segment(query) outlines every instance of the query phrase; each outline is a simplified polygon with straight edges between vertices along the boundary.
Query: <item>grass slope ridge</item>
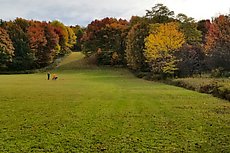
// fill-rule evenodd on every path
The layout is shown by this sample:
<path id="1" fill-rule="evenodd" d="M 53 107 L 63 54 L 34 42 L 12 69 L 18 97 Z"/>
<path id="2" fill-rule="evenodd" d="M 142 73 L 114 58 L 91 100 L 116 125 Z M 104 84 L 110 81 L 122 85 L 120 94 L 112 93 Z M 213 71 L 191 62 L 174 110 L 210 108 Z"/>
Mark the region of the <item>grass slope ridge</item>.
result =
<path id="1" fill-rule="evenodd" d="M 61 62 L 56 68 L 58 70 L 74 70 L 79 69 L 92 68 L 96 68 L 95 63 L 95 56 L 88 57 L 84 57 L 86 56 L 82 53 L 80 52 L 72 52 L 69 56 L 65 57 Z"/>
<path id="2" fill-rule="evenodd" d="M 46 79 L 46 74 L 42 73 L 23 75 L 0 75 L 0 124 L 0 152 L 109 152 L 169 152 L 201 152 L 199 153 L 207 152 L 214 153 L 219 152 L 228 153 L 230 149 L 230 102 L 215 98 L 210 95 L 203 94 L 164 84 L 138 79 L 124 69 L 75 69 L 76 61 L 74 57 L 71 61 L 70 59 L 78 54 L 73 53 L 69 58 L 64 59 L 58 70 L 60 73 L 60 79 L 55 81 Z M 69 67 L 68 71 L 63 69 Z"/>

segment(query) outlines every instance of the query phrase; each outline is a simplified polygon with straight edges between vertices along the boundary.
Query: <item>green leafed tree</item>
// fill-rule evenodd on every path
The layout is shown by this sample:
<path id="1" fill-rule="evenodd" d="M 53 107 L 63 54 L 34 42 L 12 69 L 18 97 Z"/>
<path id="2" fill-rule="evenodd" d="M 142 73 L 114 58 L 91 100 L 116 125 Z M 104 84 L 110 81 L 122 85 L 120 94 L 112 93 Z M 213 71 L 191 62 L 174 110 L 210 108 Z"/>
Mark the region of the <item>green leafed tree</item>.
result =
<path id="1" fill-rule="evenodd" d="M 74 32 L 76 36 L 76 42 L 74 46 L 74 50 L 77 51 L 82 51 L 82 39 L 84 32 L 84 28 L 83 28 L 78 25 L 74 26 L 71 27 Z"/>
<path id="2" fill-rule="evenodd" d="M 174 21 L 174 11 L 170 11 L 167 6 L 165 6 L 162 4 L 157 4 L 150 10 L 146 10 L 146 14 L 145 17 L 152 23 L 165 23 Z"/>
<path id="3" fill-rule="evenodd" d="M 12 62 L 10 66 L 10 69 L 15 70 L 21 70 L 30 69 L 34 68 L 34 65 L 35 55 L 30 48 L 28 35 L 27 30 L 30 25 L 30 22 L 24 19 L 18 18 L 16 20 L 8 22 L 5 24 L 5 28 L 6 28 L 13 43 L 13 45 L 15 49 L 14 56 Z"/>
<path id="4" fill-rule="evenodd" d="M 184 14 L 181 13 L 177 15 L 177 18 L 180 22 L 180 30 L 184 33 L 185 39 L 187 44 L 192 45 L 196 45 L 200 43 L 201 43 L 202 39 L 202 35 L 201 30 L 200 32 L 197 28 L 197 24 L 193 18 L 189 17 L 188 17 Z"/>
<path id="5" fill-rule="evenodd" d="M 145 45 L 146 49 L 145 50 L 145 56 L 152 69 L 152 72 L 158 74 L 166 75 L 171 74 L 169 75 L 174 74 L 174 72 L 178 69 L 176 66 L 177 59 L 174 55 L 175 52 L 182 46 L 185 41 L 184 35 L 183 33 L 179 31 L 179 27 L 178 23 L 174 22 L 170 22 L 172 23 L 161 24 L 157 24 L 151 25 L 150 31 L 150 35 L 145 39 Z"/>

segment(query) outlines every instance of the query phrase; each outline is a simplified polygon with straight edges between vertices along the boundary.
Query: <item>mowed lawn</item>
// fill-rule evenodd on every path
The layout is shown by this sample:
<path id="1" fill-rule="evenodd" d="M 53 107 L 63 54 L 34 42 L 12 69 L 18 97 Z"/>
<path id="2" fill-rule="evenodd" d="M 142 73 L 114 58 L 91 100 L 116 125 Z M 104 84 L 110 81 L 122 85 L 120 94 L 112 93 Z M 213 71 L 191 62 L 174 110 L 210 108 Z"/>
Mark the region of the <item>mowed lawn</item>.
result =
<path id="1" fill-rule="evenodd" d="M 180 152 L 218 153 L 221 152 L 230 153 L 230 103 L 226 101 L 215 98 L 210 95 L 202 94 L 176 87 L 154 82 L 147 81 L 135 78 L 131 73 L 123 69 L 98 68 L 94 69 L 69 70 L 69 71 L 62 70 L 57 71 L 59 78 L 57 81 L 46 80 L 46 73 L 22 75 L 0 75 L 0 152 L 161 152 L 165 153 Z"/>

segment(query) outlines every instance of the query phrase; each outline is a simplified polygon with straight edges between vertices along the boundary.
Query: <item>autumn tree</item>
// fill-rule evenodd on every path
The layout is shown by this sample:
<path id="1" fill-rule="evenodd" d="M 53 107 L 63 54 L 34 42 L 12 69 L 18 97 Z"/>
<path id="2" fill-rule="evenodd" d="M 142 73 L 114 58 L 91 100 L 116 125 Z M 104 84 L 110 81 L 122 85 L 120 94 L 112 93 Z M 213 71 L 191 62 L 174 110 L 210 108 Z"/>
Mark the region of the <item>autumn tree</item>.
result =
<path id="1" fill-rule="evenodd" d="M 122 19 L 118 20 L 114 18 L 105 18 L 101 20 L 96 20 L 92 22 L 87 27 L 83 36 L 83 43 L 84 47 L 83 50 L 85 54 L 91 54 L 95 53 L 100 49 L 101 51 L 99 55 L 99 56 L 103 57 L 101 63 L 102 64 L 110 64 L 111 62 L 112 56 L 114 52 L 117 52 L 119 64 L 124 62 L 125 39 L 126 35 L 126 28 L 128 23 L 126 20 L 122 20 Z"/>
<path id="2" fill-rule="evenodd" d="M 200 20 L 200 22 L 199 20 L 197 24 L 197 28 L 200 32 L 201 30 L 202 38 L 202 44 L 206 44 L 206 36 L 210 27 L 211 23 L 210 20 Z"/>
<path id="3" fill-rule="evenodd" d="M 14 56 L 11 63 L 10 68 L 14 70 L 21 70 L 32 69 L 34 65 L 35 56 L 30 48 L 28 35 L 27 30 L 30 25 L 30 22 L 24 19 L 18 18 L 16 20 L 8 22 L 5 24 L 5 28 L 6 28 L 13 43 L 13 45 L 15 49 Z"/>
<path id="4" fill-rule="evenodd" d="M 38 22 L 32 22 L 30 27 L 28 28 L 28 32 L 30 47 L 34 54 L 36 59 L 35 61 L 37 65 L 37 67 L 41 67 L 46 65 L 43 61 L 43 55 L 45 52 L 45 48 L 47 44 L 47 41 L 45 36 L 45 32 L 43 27 L 41 23 L 37 21 Z"/>
<path id="5" fill-rule="evenodd" d="M 73 41 L 71 40 L 69 40 L 69 34 L 68 29 L 64 24 L 59 21 L 56 20 L 56 21 L 51 22 L 51 25 L 55 28 L 55 32 L 59 37 L 59 43 L 60 51 L 59 55 L 63 56 L 64 55 L 69 53 L 70 52 L 71 52 L 70 48 L 72 47 L 72 44 L 69 44 Z"/>
<path id="6" fill-rule="evenodd" d="M 84 32 L 84 28 L 83 28 L 78 25 L 74 26 L 72 26 L 71 29 L 72 29 L 76 36 L 76 43 L 74 44 L 74 48 L 72 48 L 76 51 L 82 51 L 82 39 Z"/>
<path id="7" fill-rule="evenodd" d="M 137 71 L 146 71 L 148 68 L 144 54 L 145 43 L 144 41 L 147 36 L 148 36 L 149 28 L 149 24 L 143 21 L 134 25 L 133 25 L 129 32 L 127 36 L 126 45 L 125 55 L 127 63 L 127 66 L 131 69 Z"/>
<path id="8" fill-rule="evenodd" d="M 206 37 L 207 41 L 205 46 L 206 52 L 206 53 L 208 56 L 208 64 L 210 67 L 210 69 L 214 69 L 219 68 L 223 69 L 226 71 L 230 71 L 230 46 L 230 15 L 227 16 L 221 15 L 220 16 L 214 19 L 214 20 L 210 26 L 208 33 Z"/>
<path id="9" fill-rule="evenodd" d="M 175 52 L 182 46 L 185 41 L 183 33 L 180 32 L 178 23 L 174 22 L 170 22 L 172 23 L 160 24 L 155 24 L 151 26 L 150 30 L 150 34 L 145 40 L 145 48 L 146 46 L 145 52 L 145 56 L 148 62 L 152 68 L 152 72 L 158 74 L 166 75 L 170 74 L 170 75 L 174 73 L 178 68 L 176 66 L 177 59 L 174 55 Z"/>
<path id="10" fill-rule="evenodd" d="M 147 23 L 147 19 L 146 21 L 145 17 L 136 16 L 132 16 L 129 22 L 129 25 L 127 25 L 131 28 L 130 29 L 137 24 L 145 22 L 146 23 Z"/>
<path id="11" fill-rule="evenodd" d="M 0 27 L 0 66 L 1 70 L 3 68 L 7 68 L 8 65 L 11 61 L 12 63 L 12 59 L 14 54 L 14 48 L 11 40 L 7 32 L 7 31 Z"/>
<path id="12" fill-rule="evenodd" d="M 68 27 L 66 27 L 68 34 L 68 47 L 72 50 L 75 44 L 76 44 L 76 40 L 77 38 L 72 28 Z"/>
<path id="13" fill-rule="evenodd" d="M 59 53 L 60 51 L 59 42 L 59 38 L 55 31 L 55 28 L 51 25 L 45 22 L 43 22 L 42 25 L 44 29 L 44 32 L 47 43 L 45 47 L 44 46 L 44 51 L 41 57 L 43 58 L 41 59 L 44 63 L 44 65 L 47 65 L 52 63 Z"/>
<path id="14" fill-rule="evenodd" d="M 12 54 L 6 50 L 1 49 L 2 53 L 3 53 L 10 59 L 6 60 L 6 56 L 2 56 L 2 62 L 4 58 L 6 62 L 4 65 L 7 65 L 9 70 L 25 70 L 44 67 L 50 64 L 60 55 L 64 55 L 69 52 L 71 48 L 75 45 L 76 41 L 76 37 L 74 32 L 72 28 L 66 26 L 58 21 L 55 21 L 51 23 L 29 20 L 31 21 L 20 18 L 18 18 L 13 21 L 6 22 L 1 20 L 0 26 L 3 30 L 2 39 L 7 40 L 10 48 L 11 40 L 13 45 L 14 50 L 14 54 Z M 9 34 L 10 40 L 4 38 L 7 38 L 6 34 Z M 4 34 L 4 28 L 8 32 Z M 5 53 L 10 53 L 6 55 Z"/>
<path id="15" fill-rule="evenodd" d="M 39 21 L 34 22 L 30 21 L 32 22 L 30 27 L 28 29 L 28 33 L 30 45 L 31 50 L 32 50 L 35 55 L 36 60 L 35 61 L 37 65 L 37 67 L 43 67 L 48 65 L 52 63 L 58 54 L 60 49 L 59 46 L 59 38 L 55 31 L 55 28 L 51 25 L 45 22 L 37 22 Z"/>
<path id="16" fill-rule="evenodd" d="M 165 23 L 174 21 L 174 11 L 170 11 L 167 6 L 165 6 L 162 4 L 157 4 L 150 10 L 146 10 L 146 14 L 145 17 L 150 21 L 148 22 L 155 23 Z"/>

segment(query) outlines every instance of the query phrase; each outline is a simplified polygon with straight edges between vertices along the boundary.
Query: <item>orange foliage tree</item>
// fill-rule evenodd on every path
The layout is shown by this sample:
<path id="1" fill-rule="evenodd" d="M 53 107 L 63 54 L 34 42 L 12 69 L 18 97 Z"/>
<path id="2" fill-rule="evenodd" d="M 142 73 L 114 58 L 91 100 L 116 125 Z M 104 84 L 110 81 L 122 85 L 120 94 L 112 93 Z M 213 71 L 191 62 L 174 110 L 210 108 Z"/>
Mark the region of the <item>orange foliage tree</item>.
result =
<path id="1" fill-rule="evenodd" d="M 55 32 L 53 27 L 49 24 L 45 22 L 41 23 L 42 22 L 32 22 L 30 27 L 28 28 L 28 32 L 30 47 L 34 54 L 36 58 L 35 63 L 36 61 L 37 67 L 43 67 L 53 62 L 53 61 L 55 57 L 58 53 L 58 40 L 59 40 L 58 36 Z"/>
<path id="2" fill-rule="evenodd" d="M 12 58 L 14 54 L 14 48 L 11 40 L 7 32 L 7 31 L 0 27 L 0 68 L 6 68 L 10 61 L 11 62 L 12 62 Z"/>

